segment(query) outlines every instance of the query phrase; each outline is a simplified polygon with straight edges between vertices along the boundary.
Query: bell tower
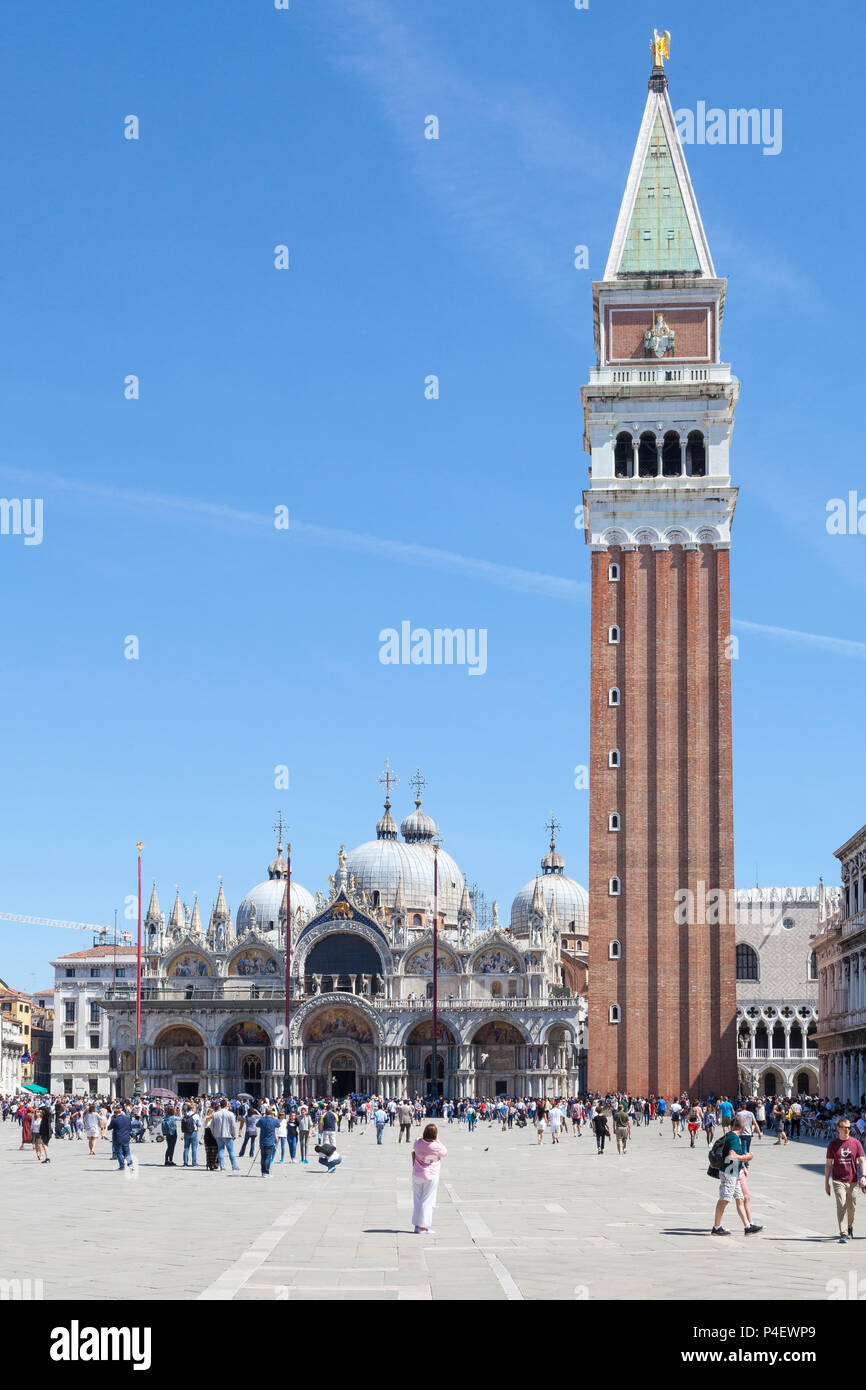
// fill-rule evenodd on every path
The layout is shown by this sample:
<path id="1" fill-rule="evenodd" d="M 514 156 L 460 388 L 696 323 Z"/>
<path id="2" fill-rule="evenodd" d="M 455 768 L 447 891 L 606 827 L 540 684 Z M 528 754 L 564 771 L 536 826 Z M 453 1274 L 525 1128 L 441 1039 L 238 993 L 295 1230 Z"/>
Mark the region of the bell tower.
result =
<path id="1" fill-rule="evenodd" d="M 726 280 L 717 277 L 674 120 L 664 66 L 669 36 L 655 37 L 647 101 L 603 279 L 593 285 L 595 365 L 582 392 L 585 450 L 592 456 L 584 504 L 585 540 L 591 551 L 590 917 L 588 1083 L 595 1090 L 627 1090 L 635 1094 L 732 1094 L 736 1088 L 735 926 L 726 909 L 734 886 L 732 797 L 729 548 L 737 490 L 730 484 L 729 449 L 739 385 L 719 352 Z"/>

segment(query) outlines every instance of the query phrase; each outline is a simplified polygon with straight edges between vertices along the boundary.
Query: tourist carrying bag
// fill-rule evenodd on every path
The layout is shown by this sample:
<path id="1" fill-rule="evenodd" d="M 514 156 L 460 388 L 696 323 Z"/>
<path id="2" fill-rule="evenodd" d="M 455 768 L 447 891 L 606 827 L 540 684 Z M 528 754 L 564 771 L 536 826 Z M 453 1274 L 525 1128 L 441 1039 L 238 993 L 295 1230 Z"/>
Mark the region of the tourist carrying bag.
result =
<path id="1" fill-rule="evenodd" d="M 723 1158 L 723 1149 L 726 1136 L 722 1136 L 714 1142 L 709 1152 L 707 1175 L 714 1179 L 719 1179 L 722 1170 Z"/>

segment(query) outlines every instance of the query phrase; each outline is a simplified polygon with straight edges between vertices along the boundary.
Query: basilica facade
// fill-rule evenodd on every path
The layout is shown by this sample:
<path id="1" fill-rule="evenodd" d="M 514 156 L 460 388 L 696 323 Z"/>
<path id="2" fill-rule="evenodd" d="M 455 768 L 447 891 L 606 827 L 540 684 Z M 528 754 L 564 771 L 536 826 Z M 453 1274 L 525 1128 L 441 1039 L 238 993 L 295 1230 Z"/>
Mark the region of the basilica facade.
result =
<path id="1" fill-rule="evenodd" d="M 343 845 L 326 891 L 311 893 L 292 877 L 290 887 L 289 1022 L 286 1030 L 286 891 L 289 866 L 280 841 L 266 879 L 247 893 L 233 919 L 221 885 L 206 928 L 196 901 L 189 911 L 178 892 L 167 921 L 154 886 L 143 925 L 141 1080 L 145 1089 L 163 1088 L 181 1096 L 219 1093 L 274 1097 L 283 1093 L 287 1054 L 292 1093 L 306 1097 L 374 1093 L 395 1097 L 440 1093 L 451 1098 L 503 1094 L 566 1096 L 585 1088 L 586 963 L 588 944 L 587 893 L 567 875 L 553 838 L 536 875 L 515 895 L 508 923 L 501 923 L 495 902 L 490 920 L 480 924 L 467 883 L 456 861 L 437 844 L 436 824 L 422 809 L 420 795 L 398 830 L 388 797 L 374 838 L 348 853 Z M 134 1085 L 135 989 L 126 982 L 107 988 L 102 1005 L 110 1022 L 110 1087 L 115 1094 L 132 1095 Z M 434 1050 L 432 1009 L 434 932 L 437 955 L 438 1031 Z"/>

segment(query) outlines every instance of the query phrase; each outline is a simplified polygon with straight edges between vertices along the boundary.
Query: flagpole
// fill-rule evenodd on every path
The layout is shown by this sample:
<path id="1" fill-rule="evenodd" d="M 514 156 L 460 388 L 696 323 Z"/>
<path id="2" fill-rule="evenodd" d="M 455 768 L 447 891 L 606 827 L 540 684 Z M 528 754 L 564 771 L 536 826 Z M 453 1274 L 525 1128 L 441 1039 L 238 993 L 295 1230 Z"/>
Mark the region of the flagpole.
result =
<path id="1" fill-rule="evenodd" d="M 291 1056 L 290 1033 L 291 933 L 291 844 L 287 842 L 286 911 L 285 1004 L 284 1024 L 285 1028 L 283 1093 L 287 1101 L 291 1096 Z"/>
<path id="2" fill-rule="evenodd" d="M 438 1104 L 439 1095 L 438 1088 L 438 953 L 438 843 L 434 842 L 434 900 L 433 943 L 433 1031 L 432 1054 L 432 1069 L 433 1093 Z"/>
<path id="3" fill-rule="evenodd" d="M 142 880 L 142 854 L 143 842 L 137 842 L 138 860 L 138 905 L 137 956 L 136 1029 L 134 1098 L 138 1099 L 141 1095 L 141 1073 L 140 1069 L 141 1055 L 141 997 L 142 993 L 141 966 L 142 936 L 141 938 L 142 912 L 141 884 Z"/>

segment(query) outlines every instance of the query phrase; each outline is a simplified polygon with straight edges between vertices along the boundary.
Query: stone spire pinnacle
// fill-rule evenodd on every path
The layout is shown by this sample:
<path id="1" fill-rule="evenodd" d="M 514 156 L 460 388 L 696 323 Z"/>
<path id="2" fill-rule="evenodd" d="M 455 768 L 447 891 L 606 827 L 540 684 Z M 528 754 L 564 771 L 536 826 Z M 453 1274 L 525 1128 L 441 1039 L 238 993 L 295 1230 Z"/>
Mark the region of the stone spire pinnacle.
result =
<path id="1" fill-rule="evenodd" d="M 218 895 L 213 913 L 215 921 L 224 922 L 230 920 L 230 911 L 227 904 L 222 883 L 221 877 Z"/>
<path id="2" fill-rule="evenodd" d="M 176 899 L 170 916 L 169 927 L 173 929 L 182 930 L 185 924 L 185 918 L 178 885 L 176 885 Z"/>
<path id="3" fill-rule="evenodd" d="M 471 897 L 467 884 L 464 882 L 458 914 L 458 920 L 471 920 L 473 913 L 473 909 Z"/>
<path id="4" fill-rule="evenodd" d="M 545 915 L 545 906 L 544 897 L 542 889 L 542 880 L 540 876 L 536 877 L 532 901 L 530 911 L 530 915 L 543 919 Z"/>
<path id="5" fill-rule="evenodd" d="M 195 893 L 194 904 L 190 921 L 190 931 L 194 933 L 203 933 L 202 923 L 199 910 L 197 894 Z"/>
<path id="6" fill-rule="evenodd" d="M 150 901 L 146 915 L 146 921 L 159 921 L 161 916 L 156 885 L 156 881 L 153 879 L 153 886 Z"/>

